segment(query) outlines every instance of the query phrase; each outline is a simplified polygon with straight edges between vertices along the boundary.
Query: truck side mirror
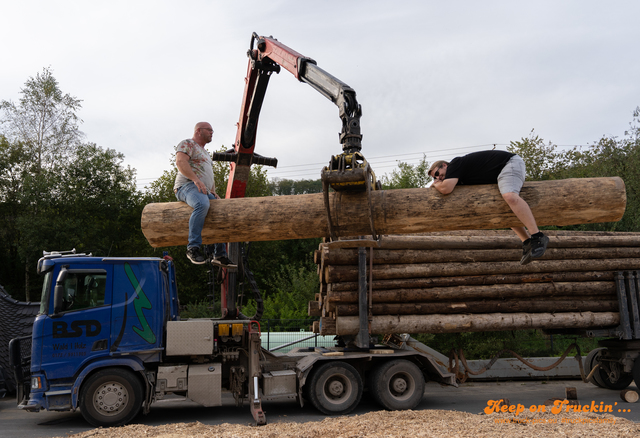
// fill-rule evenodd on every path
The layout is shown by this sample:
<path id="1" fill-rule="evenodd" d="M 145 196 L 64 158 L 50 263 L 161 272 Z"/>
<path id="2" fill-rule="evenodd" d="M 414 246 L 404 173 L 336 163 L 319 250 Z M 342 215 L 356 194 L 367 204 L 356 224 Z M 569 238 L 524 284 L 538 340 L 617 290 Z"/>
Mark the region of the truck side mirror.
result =
<path id="1" fill-rule="evenodd" d="M 67 277 L 68 273 L 66 267 L 62 267 L 55 284 L 54 291 L 54 310 L 53 314 L 57 314 L 61 312 L 63 307 L 64 293 L 64 283 Z"/>

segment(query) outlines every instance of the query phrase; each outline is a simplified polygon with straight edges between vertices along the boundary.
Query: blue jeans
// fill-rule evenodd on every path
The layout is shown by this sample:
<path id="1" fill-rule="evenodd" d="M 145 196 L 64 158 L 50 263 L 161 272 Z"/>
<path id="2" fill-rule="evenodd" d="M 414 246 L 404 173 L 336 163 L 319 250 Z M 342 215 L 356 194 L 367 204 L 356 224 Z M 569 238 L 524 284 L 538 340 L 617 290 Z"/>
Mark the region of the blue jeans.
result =
<path id="1" fill-rule="evenodd" d="M 198 189 L 193 182 L 189 182 L 178 189 L 176 196 L 178 200 L 186 203 L 194 209 L 190 217 L 189 223 L 188 248 L 196 247 L 200 248 L 202 241 L 201 233 L 204 225 L 205 218 L 209 209 L 211 199 L 217 199 L 212 193 L 204 194 L 200 193 Z M 226 247 L 224 243 L 215 243 L 214 257 L 218 257 L 227 256 Z"/>

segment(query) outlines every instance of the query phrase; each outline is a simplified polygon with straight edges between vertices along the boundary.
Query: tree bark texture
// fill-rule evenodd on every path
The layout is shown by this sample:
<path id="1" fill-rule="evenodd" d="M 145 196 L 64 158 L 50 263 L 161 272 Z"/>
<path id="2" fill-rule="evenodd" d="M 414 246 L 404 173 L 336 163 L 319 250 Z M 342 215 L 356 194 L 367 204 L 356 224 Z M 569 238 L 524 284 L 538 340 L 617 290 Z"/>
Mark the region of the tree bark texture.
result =
<path id="1" fill-rule="evenodd" d="M 615 272 L 640 269 L 640 233 L 544 231 L 551 237 L 549 247 L 544 257 L 524 266 L 519 263 L 523 244 L 508 231 L 463 230 L 416 236 L 383 236 L 379 248 L 366 249 L 367 257 L 372 259 L 372 281 L 367 290 L 370 305 L 367 309 L 372 334 L 405 333 L 443 333 L 534 328 L 547 329 L 612 327 L 618 324 L 619 305 L 616 290 Z M 323 243 L 315 254 L 322 286 L 315 305 L 308 305 L 315 315 L 321 314 L 321 322 L 316 328 L 324 334 L 347 335 L 357 331 L 358 299 L 356 249 L 348 248 L 349 242 L 340 240 L 341 245 Z"/>
<path id="2" fill-rule="evenodd" d="M 515 274 L 536 272 L 541 273 L 571 271 L 581 271 L 636 270 L 640 269 L 640 258 L 630 258 L 628 259 L 605 259 L 569 260 L 538 260 L 523 266 L 517 261 L 466 263 L 457 262 L 453 263 L 434 263 L 390 265 L 374 265 L 372 272 L 374 281 L 384 279 L 416 278 L 442 276 L 488 275 L 499 274 Z M 347 281 L 355 281 L 357 277 L 357 268 L 352 265 L 330 265 L 325 267 L 324 278 L 325 283 L 333 283 Z"/>
<path id="3" fill-rule="evenodd" d="M 522 225 L 512 212 L 500 194 L 496 185 L 458 186 L 450 195 L 442 195 L 434 189 L 404 189 L 375 191 L 371 193 L 374 223 L 377 234 L 401 234 L 456 230 L 505 228 Z M 322 194 L 212 200 L 202 233 L 203 243 L 280 240 L 324 237 L 328 235 L 327 215 Z M 618 221 L 624 213 L 626 202 L 625 185 L 620 177 L 609 177 L 526 182 L 520 194 L 529 204 L 539 226 L 550 225 L 564 225 Z M 183 202 L 147 204 L 142 213 L 141 226 L 143 233 L 152 247 L 187 245 L 188 223 L 192 209 Z M 371 235 L 367 193 L 332 192 L 329 197 L 332 222 L 340 236 Z"/>
<path id="4" fill-rule="evenodd" d="M 616 287 L 614 281 L 603 282 L 569 282 L 547 283 L 499 284 L 494 285 L 437 287 L 425 289 L 401 289 L 373 290 L 372 299 L 373 303 L 398 302 L 456 301 L 484 299 L 498 299 L 545 298 L 557 296 L 572 296 L 576 299 L 586 296 L 605 295 L 616 296 Z M 348 291 L 344 292 L 329 292 L 326 297 L 327 301 L 332 302 L 353 303 L 357 302 L 357 291 Z"/>
<path id="5" fill-rule="evenodd" d="M 528 329 L 594 328 L 615 326 L 619 324 L 619 314 L 615 312 L 568 312 L 564 313 L 539 313 L 535 314 L 521 313 L 461 314 L 446 315 L 442 314 L 428 315 L 387 315 L 373 316 L 371 323 L 371 333 L 376 334 L 403 333 L 446 333 L 513 330 Z M 358 316 L 348 316 L 337 318 L 321 318 L 319 330 L 321 335 L 353 335 L 358 333 Z"/>
<path id="6" fill-rule="evenodd" d="M 461 250 L 374 250 L 373 264 L 419 264 L 423 263 L 472 262 L 499 262 L 507 260 L 519 261 L 522 255 L 521 241 L 518 249 Z M 550 247 L 541 260 L 603 259 L 640 258 L 640 246 L 638 247 L 596 248 L 558 248 Z M 328 265 L 357 265 L 357 249 L 338 249 L 329 251 L 325 249 L 315 253 L 324 258 L 324 263 Z"/>
<path id="7" fill-rule="evenodd" d="M 491 300 L 460 302 L 401 303 L 388 303 L 372 304 L 372 315 L 420 315 L 435 314 L 484 313 L 501 312 L 512 313 L 516 312 L 537 313 L 568 312 L 583 312 L 587 311 L 594 312 L 618 312 L 618 303 L 615 296 L 610 296 L 605 299 L 599 295 L 586 300 L 577 300 L 573 297 L 559 297 L 565 300 L 551 300 L 541 301 L 536 299 L 532 300 Z M 335 308 L 336 317 L 351 316 L 358 315 L 358 304 L 337 304 Z M 318 312 L 313 316 L 320 316 L 322 312 Z"/>
<path id="8" fill-rule="evenodd" d="M 474 276 L 411 278 L 380 280 L 373 282 L 373 290 L 400 289 L 416 289 L 449 286 L 473 286 L 497 284 L 542 283 L 567 282 L 602 281 L 613 281 L 615 271 L 593 271 L 589 272 L 570 272 L 538 273 Z M 332 293 L 348 291 L 357 291 L 357 282 L 339 282 L 329 284 L 321 283 L 321 295 Z"/>
<path id="9" fill-rule="evenodd" d="M 485 249 L 489 247 L 493 249 L 516 249 L 521 248 L 521 242 L 512 231 L 496 230 L 466 230 L 459 231 L 424 233 L 417 235 L 385 235 L 381 237 L 380 242 L 374 247 L 378 249 L 395 250 L 432 250 L 455 249 Z M 566 231 L 544 230 L 545 234 L 550 237 L 548 248 L 579 248 L 640 246 L 640 234 L 636 233 L 592 232 L 582 232 L 578 235 L 574 232 Z M 339 247 L 341 242 L 336 242 L 329 244 Z M 595 235 L 596 239 L 592 239 Z"/>

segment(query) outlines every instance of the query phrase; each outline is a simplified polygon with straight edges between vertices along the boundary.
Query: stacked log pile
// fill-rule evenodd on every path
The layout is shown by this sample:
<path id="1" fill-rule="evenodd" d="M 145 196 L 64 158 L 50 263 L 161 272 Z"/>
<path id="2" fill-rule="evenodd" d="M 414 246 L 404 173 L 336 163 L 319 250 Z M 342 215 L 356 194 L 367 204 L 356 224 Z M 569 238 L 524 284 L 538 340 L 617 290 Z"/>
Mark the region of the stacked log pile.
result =
<path id="1" fill-rule="evenodd" d="M 640 233 L 580 232 L 556 231 L 545 232 L 550 238 L 548 249 L 544 257 L 524 266 L 519 263 L 522 253 L 522 243 L 511 231 L 469 231 L 465 232 L 432 233 L 416 236 L 384 236 L 376 249 L 367 248 L 369 329 L 372 334 L 411 333 L 443 333 L 524 329 L 593 328 L 613 327 L 619 324 L 618 306 L 614 276 L 615 271 L 640 270 Z M 313 331 L 324 335 L 349 335 L 358 333 L 358 249 L 339 242 L 321 244 L 315 255 L 321 286 L 317 299 L 309 303 L 309 316 L 321 316 Z"/>

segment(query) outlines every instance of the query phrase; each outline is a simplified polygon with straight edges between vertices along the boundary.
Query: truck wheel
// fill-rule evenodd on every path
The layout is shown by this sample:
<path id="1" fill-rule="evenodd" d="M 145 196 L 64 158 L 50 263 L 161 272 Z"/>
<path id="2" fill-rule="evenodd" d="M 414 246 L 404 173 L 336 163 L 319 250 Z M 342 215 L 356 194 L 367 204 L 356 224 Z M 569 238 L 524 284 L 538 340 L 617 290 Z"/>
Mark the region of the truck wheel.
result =
<path id="1" fill-rule="evenodd" d="M 616 390 L 621 390 L 626 388 L 630 385 L 634 378 L 631 373 L 624 373 L 621 369 L 620 371 L 621 365 L 614 362 L 609 366 L 616 368 L 617 379 L 613 381 L 607 372 L 603 369 L 598 370 L 600 377 L 604 384 L 604 387 L 609 389 Z"/>
<path id="2" fill-rule="evenodd" d="M 415 408 L 423 398 L 425 383 L 424 377 L 417 365 L 412 362 L 405 360 L 394 360 L 382 364 L 374 370 L 370 377 L 369 389 L 375 401 L 388 410 L 403 410 Z"/>
<path id="3" fill-rule="evenodd" d="M 308 392 L 310 400 L 314 407 L 323 413 L 328 415 L 341 414 L 346 414 L 353 410 L 358 404 L 362 396 L 363 389 L 363 385 L 361 377 L 354 367 L 345 362 L 330 362 L 322 365 L 313 373 L 309 382 L 309 387 Z"/>
<path id="4" fill-rule="evenodd" d="M 605 348 L 601 348 L 597 348 L 590 351 L 585 360 L 585 367 L 586 367 L 585 371 L 588 375 L 597 363 L 595 359 L 599 352 Z M 594 373 L 592 382 L 598 387 L 605 388 L 604 383 L 600 377 L 600 369 Z"/>
<path id="5" fill-rule="evenodd" d="M 626 388 L 630 385 L 634 378 L 632 373 L 625 373 L 619 363 L 615 362 L 609 362 L 608 366 L 612 373 L 610 375 L 604 367 L 602 367 L 594 373 L 594 379 L 600 387 L 615 390 L 621 390 Z M 599 348 L 596 352 L 593 358 L 593 365 L 595 366 L 600 355 L 605 348 Z"/>
<path id="6" fill-rule="evenodd" d="M 143 388 L 141 382 L 129 371 L 121 369 L 111 369 L 97 372 L 93 375 L 83 384 L 80 395 L 80 406 L 83 417 L 92 425 L 98 427 L 110 427 L 123 425 L 128 423 L 139 413 L 143 400 Z"/>

